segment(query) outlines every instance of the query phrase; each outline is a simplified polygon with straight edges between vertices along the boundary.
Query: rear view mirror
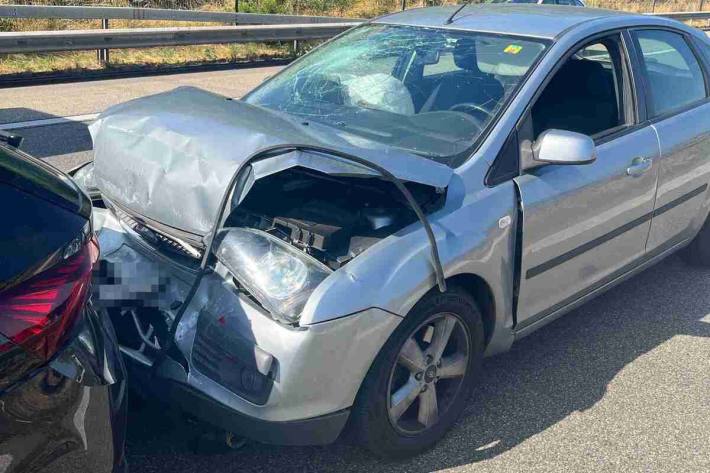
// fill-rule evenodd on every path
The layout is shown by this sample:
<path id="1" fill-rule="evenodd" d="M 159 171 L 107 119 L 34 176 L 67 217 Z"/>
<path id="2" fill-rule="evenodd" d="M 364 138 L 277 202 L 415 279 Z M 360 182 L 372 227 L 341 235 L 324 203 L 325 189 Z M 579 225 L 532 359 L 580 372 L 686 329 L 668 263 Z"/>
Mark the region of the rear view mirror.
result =
<path id="1" fill-rule="evenodd" d="M 439 63 L 440 59 L 440 51 L 437 49 L 416 49 L 416 55 L 417 61 L 423 65 L 434 65 Z"/>
<path id="2" fill-rule="evenodd" d="M 596 150 L 594 142 L 591 137 L 578 133 L 564 130 L 550 129 L 542 133 L 533 145 L 533 159 L 538 162 L 543 163 L 563 165 L 580 165 L 593 163 L 596 159 Z"/>

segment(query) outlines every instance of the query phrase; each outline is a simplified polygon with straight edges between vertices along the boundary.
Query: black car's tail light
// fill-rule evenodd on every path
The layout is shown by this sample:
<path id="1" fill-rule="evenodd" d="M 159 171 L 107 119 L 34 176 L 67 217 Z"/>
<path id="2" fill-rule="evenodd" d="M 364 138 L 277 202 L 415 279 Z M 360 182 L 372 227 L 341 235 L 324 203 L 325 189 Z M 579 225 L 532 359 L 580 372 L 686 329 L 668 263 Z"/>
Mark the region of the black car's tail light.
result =
<path id="1" fill-rule="evenodd" d="M 58 262 L 49 268 L 16 286 L 0 293 L 0 333 L 5 337 L 0 337 L 0 355 L 10 350 L 15 346 L 19 346 L 44 360 L 51 358 L 66 340 L 66 336 L 79 316 L 90 292 L 92 270 L 98 258 L 99 248 L 95 237 L 90 238 L 85 234 L 76 241 L 72 241 L 62 252 Z"/>

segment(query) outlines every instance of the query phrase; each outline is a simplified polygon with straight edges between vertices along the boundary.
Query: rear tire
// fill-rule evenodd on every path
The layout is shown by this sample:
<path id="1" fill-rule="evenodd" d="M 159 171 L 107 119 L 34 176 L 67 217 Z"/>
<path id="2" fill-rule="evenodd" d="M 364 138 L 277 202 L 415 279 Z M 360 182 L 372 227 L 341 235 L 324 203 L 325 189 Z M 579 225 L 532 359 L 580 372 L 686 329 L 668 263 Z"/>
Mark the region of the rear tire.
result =
<path id="1" fill-rule="evenodd" d="M 373 364 L 362 385 L 351 415 L 350 434 L 363 446 L 379 456 L 390 458 L 400 458 L 415 455 L 433 447 L 456 422 L 464 408 L 478 377 L 484 346 L 483 324 L 479 309 L 470 294 L 459 288 L 452 287 L 445 293 L 434 290 L 428 294 L 412 309 L 387 342 Z"/>
<path id="2" fill-rule="evenodd" d="M 700 231 L 693 241 L 687 247 L 682 250 L 681 255 L 688 264 L 696 266 L 710 267 L 710 218 L 708 218 Z"/>

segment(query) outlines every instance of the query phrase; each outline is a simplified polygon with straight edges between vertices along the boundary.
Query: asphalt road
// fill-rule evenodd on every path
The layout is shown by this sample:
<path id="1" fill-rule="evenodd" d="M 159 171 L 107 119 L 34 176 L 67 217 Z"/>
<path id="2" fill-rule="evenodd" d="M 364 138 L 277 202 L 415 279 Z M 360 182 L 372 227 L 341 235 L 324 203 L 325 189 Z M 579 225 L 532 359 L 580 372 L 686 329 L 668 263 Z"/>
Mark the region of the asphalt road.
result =
<path id="1" fill-rule="evenodd" d="M 22 87 L 0 90 L 0 129 L 20 122 L 23 127 L 12 129 L 24 136 L 23 149 L 60 167 L 67 169 L 92 159 L 92 142 L 85 123 L 76 119 L 94 115 L 113 105 L 143 96 L 168 91 L 180 86 L 198 87 L 230 97 L 240 97 L 263 81 L 267 77 L 276 73 L 281 67 L 257 68 L 146 77 Z M 63 121 L 59 124 L 45 125 L 57 121 Z"/>
<path id="2" fill-rule="evenodd" d="M 203 428 L 185 420 L 165 406 L 152 403 L 135 404 L 130 416 L 128 454 L 132 473 L 163 472 L 179 473 L 309 471 L 423 472 L 441 470 L 461 472 L 710 472 L 710 270 L 688 267 L 677 257 L 672 257 L 516 344 L 511 352 L 486 361 L 484 372 L 462 420 L 446 439 L 431 452 L 405 462 L 384 462 L 343 441 L 331 446 L 315 448 L 283 448 L 250 443 L 236 452 L 209 454 L 196 448 L 194 437 Z M 196 85 L 230 96 L 240 96 L 275 69 L 264 69 L 191 74 L 0 90 L 0 124 L 97 113 L 113 103 L 187 84 Z M 27 139 L 25 149 L 65 169 L 91 158 L 91 141 L 82 122 L 18 129 Z"/>

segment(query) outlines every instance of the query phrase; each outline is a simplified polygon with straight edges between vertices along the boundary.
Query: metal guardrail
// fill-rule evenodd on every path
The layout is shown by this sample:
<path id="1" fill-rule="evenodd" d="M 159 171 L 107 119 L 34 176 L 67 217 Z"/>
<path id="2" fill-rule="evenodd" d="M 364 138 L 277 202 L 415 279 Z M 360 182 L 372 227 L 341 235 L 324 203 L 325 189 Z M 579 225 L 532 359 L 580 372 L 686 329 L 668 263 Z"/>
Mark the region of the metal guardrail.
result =
<path id="1" fill-rule="evenodd" d="M 0 5 L 0 17 L 13 18 L 73 19 L 100 19 L 113 20 L 117 19 L 132 20 L 153 20 L 195 22 L 206 22 L 223 23 L 237 25 L 289 24 L 336 23 L 358 22 L 362 20 L 323 16 L 306 16 L 221 12 L 143 8 L 113 7 L 12 5 L 11 5 Z"/>
<path id="2" fill-rule="evenodd" d="M 15 18 L 96 19 L 102 20 L 103 29 L 23 32 L 0 32 L 0 53 L 30 53 L 96 49 L 100 51 L 99 58 L 104 62 L 108 62 L 108 49 L 134 48 L 207 44 L 315 40 L 330 38 L 358 24 L 363 20 L 320 16 L 279 15 L 140 8 L 107 7 L 59 6 L 0 5 L 0 17 Z M 218 26 L 112 29 L 108 29 L 108 21 L 116 19 L 230 23 L 236 26 Z M 670 13 L 650 13 L 656 16 L 663 16 L 683 21 L 696 20 L 710 20 L 710 12 L 674 12 Z"/>
<path id="3" fill-rule="evenodd" d="M 700 11 L 696 12 L 671 12 L 653 13 L 649 15 L 666 17 L 680 21 L 706 20 L 710 20 L 710 11 Z"/>
<path id="4" fill-rule="evenodd" d="M 359 23 L 362 20 L 322 16 L 305 16 L 157 9 L 143 8 L 66 6 L 0 5 L 0 18 L 35 18 L 101 20 L 102 29 L 24 32 L 0 32 L 0 54 L 21 53 L 36 53 L 96 49 L 99 61 L 106 65 L 109 61 L 109 49 L 136 48 L 234 43 L 292 41 L 296 49 L 298 41 L 328 39 Z M 224 23 L 235 26 L 168 27 L 159 28 L 109 29 L 109 20 L 145 20 Z"/>
<path id="5" fill-rule="evenodd" d="M 99 30 L 45 31 L 0 33 L 0 53 L 31 53 L 78 50 L 135 48 L 208 44 L 311 40 L 330 38 L 352 27 L 353 23 L 320 23 L 314 24 L 189 27 L 119 29 Z"/>

